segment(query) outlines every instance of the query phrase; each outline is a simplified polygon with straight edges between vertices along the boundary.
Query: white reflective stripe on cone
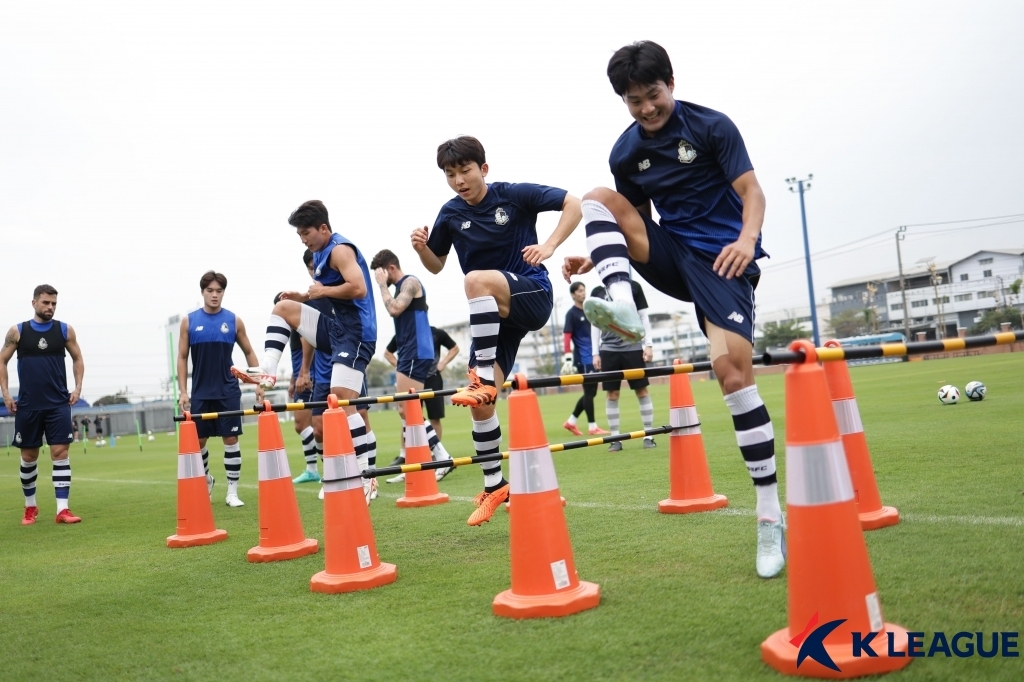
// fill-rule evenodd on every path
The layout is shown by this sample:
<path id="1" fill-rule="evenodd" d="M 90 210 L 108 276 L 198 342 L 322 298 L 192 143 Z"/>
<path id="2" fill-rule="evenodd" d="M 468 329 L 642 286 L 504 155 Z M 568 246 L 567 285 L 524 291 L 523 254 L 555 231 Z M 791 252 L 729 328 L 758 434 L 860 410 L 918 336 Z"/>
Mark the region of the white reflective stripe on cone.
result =
<path id="1" fill-rule="evenodd" d="M 671 435 L 677 436 L 682 435 L 701 434 L 700 426 L 692 426 L 698 423 L 698 418 L 696 406 L 690 406 L 688 407 L 676 407 L 670 408 L 670 424 L 673 428 Z"/>
<path id="2" fill-rule="evenodd" d="M 190 454 L 182 454 L 178 456 L 178 479 L 185 479 L 205 476 L 201 453 L 192 453 Z"/>
<path id="3" fill-rule="evenodd" d="M 405 447 L 427 446 L 429 442 L 426 433 L 425 424 L 414 426 L 406 426 L 406 438 Z"/>
<path id="4" fill-rule="evenodd" d="M 511 451 L 509 459 L 510 493 L 517 494 L 539 493 L 559 489 L 549 446 L 536 449 L 517 451 Z"/>
<path id="5" fill-rule="evenodd" d="M 281 478 L 290 478 L 291 476 L 285 449 L 267 451 L 258 451 L 258 481 L 275 480 Z"/>
<path id="6" fill-rule="evenodd" d="M 855 397 L 849 399 L 833 400 L 833 407 L 835 416 L 839 429 L 841 435 L 847 435 L 864 432 Z"/>
<path id="7" fill-rule="evenodd" d="M 355 453 L 339 456 L 327 456 L 323 458 L 323 465 L 324 471 L 323 480 L 335 482 L 324 482 L 324 493 L 341 492 L 357 488 L 361 489 L 363 484 L 357 459 Z M 353 476 L 359 477 L 348 480 L 334 481 L 334 479 L 348 478 Z"/>
<path id="8" fill-rule="evenodd" d="M 854 496 L 849 470 L 841 440 L 830 443 L 814 445 L 786 445 L 786 466 L 787 504 L 806 506 L 822 505 L 852 500 Z"/>

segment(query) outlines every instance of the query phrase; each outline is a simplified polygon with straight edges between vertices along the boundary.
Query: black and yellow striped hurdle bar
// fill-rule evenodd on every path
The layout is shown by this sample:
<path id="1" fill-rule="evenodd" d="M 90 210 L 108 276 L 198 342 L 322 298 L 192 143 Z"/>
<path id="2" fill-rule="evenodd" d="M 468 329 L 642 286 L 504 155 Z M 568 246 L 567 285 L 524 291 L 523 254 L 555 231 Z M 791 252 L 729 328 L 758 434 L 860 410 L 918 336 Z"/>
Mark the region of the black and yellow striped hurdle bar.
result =
<path id="1" fill-rule="evenodd" d="M 1024 331 L 1017 331 L 962 338 L 918 342 L 849 347 L 825 347 L 816 349 L 817 360 L 824 362 L 896 357 L 941 352 L 950 352 L 990 346 L 1003 345 L 1024 341 Z M 607 381 L 618 381 L 693 373 L 713 370 L 711 362 L 701 362 L 648 368 L 533 378 L 527 378 L 525 386 L 520 386 L 518 378 L 511 380 L 513 391 L 525 388 L 545 388 L 589 384 Z M 753 357 L 753 364 L 766 366 L 801 363 L 805 362 L 805 354 L 801 351 L 785 351 L 762 353 Z"/>
<path id="2" fill-rule="evenodd" d="M 423 391 L 416 393 L 402 393 L 389 395 L 350 399 L 341 399 L 337 401 L 339 407 L 380 404 L 413 400 L 428 400 L 432 398 L 450 396 L 466 390 L 466 386 L 455 389 L 447 389 L 432 391 Z M 175 422 L 182 422 L 187 420 L 198 421 L 214 420 L 219 418 L 243 416 L 254 416 L 264 412 L 264 406 L 260 404 L 248 409 L 233 410 L 219 412 L 177 415 L 173 418 Z M 271 411 L 276 412 L 298 411 L 316 408 L 329 408 L 328 401 L 315 401 L 278 404 L 271 405 Z M 511 388 L 512 382 L 506 381 L 502 388 Z"/>
<path id="3" fill-rule="evenodd" d="M 367 470 L 358 475 L 335 479 L 324 479 L 322 483 L 331 483 L 361 478 L 372 478 L 454 467 L 486 462 L 505 460 L 509 459 L 509 451 L 492 454 L 457 458 L 413 464 L 408 464 Z M 671 426 L 663 426 L 650 429 L 620 434 L 550 445 L 550 452 L 559 452 L 642 438 L 669 433 L 675 429 Z M 687 428 L 701 425 L 697 423 L 677 428 Z"/>

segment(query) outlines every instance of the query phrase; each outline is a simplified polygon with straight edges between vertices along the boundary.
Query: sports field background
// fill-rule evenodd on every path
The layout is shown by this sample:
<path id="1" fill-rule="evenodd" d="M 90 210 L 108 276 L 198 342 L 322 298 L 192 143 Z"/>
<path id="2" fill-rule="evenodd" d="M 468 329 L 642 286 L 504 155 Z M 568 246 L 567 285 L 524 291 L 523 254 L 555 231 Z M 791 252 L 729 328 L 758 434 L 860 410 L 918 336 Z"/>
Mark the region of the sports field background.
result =
<path id="1" fill-rule="evenodd" d="M 242 509 L 226 508 L 221 443 L 211 440 L 215 517 L 230 539 L 210 547 L 170 550 L 163 543 L 175 529 L 176 440 L 162 433 L 140 453 L 132 439 L 121 439 L 115 449 L 73 446 L 71 509 L 84 519 L 78 526 L 55 526 L 50 467 L 41 457 L 39 484 L 40 518 L 35 526 L 23 527 L 17 450 L 0 456 L 0 680 L 335 680 L 780 679 L 760 661 L 758 645 L 786 622 L 786 578 L 763 581 L 755 575 L 754 492 L 735 443 L 731 422 L 715 382 L 693 383 L 715 490 L 730 497 L 730 507 L 717 512 L 679 516 L 657 514 L 656 503 L 667 496 L 667 436 L 651 451 L 634 441 L 614 455 L 601 447 L 554 454 L 580 578 L 601 584 L 603 601 L 597 609 L 560 619 L 513 621 L 491 615 L 491 598 L 509 587 L 508 516 L 500 510 L 480 529 L 465 525 L 483 480 L 478 466 L 457 469 L 440 485 L 453 499 L 446 505 L 406 511 L 394 507 L 401 486 L 384 485 L 371 510 L 381 560 L 398 564 L 398 582 L 375 590 L 333 597 L 309 592 L 308 580 L 323 568 L 324 554 L 264 565 L 246 563 L 245 552 L 258 541 L 254 426 L 243 435 Z M 904 519 L 898 526 L 865 534 L 886 620 L 916 631 L 1024 631 L 1024 353 L 855 368 L 851 370 L 884 504 L 898 507 Z M 917 660 L 891 680 L 1024 680 L 1023 659 L 939 658 Z M 757 383 L 775 423 L 781 481 L 785 481 L 783 376 L 762 376 Z M 561 427 L 579 393 L 540 397 L 551 442 L 572 439 Z M 443 438 L 453 456 L 472 455 L 468 415 L 449 407 Z M 397 453 L 399 430 L 395 411 L 371 413 L 382 466 Z M 935 393 L 942 384 L 964 385 L 974 379 L 989 386 L 984 402 L 941 406 Z M 324 538 L 317 485 L 298 486 L 298 498 L 307 537 Z M 635 398 L 625 390 L 620 401 L 624 429 L 641 428 Z M 304 466 L 298 440 L 290 424 L 282 424 L 294 476 Z M 667 385 L 652 388 L 656 425 L 668 423 Z M 599 393 L 598 420 L 606 426 Z"/>

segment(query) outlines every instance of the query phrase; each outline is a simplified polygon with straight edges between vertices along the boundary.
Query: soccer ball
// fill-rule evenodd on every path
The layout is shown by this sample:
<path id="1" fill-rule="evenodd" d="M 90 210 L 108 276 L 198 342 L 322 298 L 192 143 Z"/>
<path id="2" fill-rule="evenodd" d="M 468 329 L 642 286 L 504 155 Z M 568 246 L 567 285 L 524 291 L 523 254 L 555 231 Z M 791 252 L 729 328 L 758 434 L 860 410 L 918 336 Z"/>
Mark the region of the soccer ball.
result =
<path id="1" fill-rule="evenodd" d="M 954 386 L 950 385 L 946 385 L 938 390 L 938 398 L 941 403 L 949 405 L 956 404 L 960 401 L 960 391 Z"/>
<path id="2" fill-rule="evenodd" d="M 987 392 L 986 386 L 982 383 L 977 381 L 971 381 L 965 387 L 965 395 L 972 401 L 979 401 L 983 400 Z"/>
<path id="3" fill-rule="evenodd" d="M 148 441 L 151 442 L 156 441 L 155 436 L 151 435 L 148 436 Z"/>

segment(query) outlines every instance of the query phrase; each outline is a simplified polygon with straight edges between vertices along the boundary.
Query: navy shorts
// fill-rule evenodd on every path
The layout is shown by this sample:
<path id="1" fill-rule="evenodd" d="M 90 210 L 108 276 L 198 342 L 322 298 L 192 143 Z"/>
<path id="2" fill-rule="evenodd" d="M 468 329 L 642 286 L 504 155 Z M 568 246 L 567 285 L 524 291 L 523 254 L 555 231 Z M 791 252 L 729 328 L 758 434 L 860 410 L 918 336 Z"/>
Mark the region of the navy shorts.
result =
<path id="1" fill-rule="evenodd" d="M 15 414 L 15 435 L 13 444 L 17 447 L 23 449 L 36 449 L 42 446 L 43 436 L 45 432 L 46 441 L 50 446 L 71 443 L 74 438 L 70 405 L 66 405 L 42 410 L 28 410 L 18 409 Z"/>
<path id="2" fill-rule="evenodd" d="M 214 437 L 236 437 L 242 435 L 242 419 L 240 415 L 236 417 L 224 417 L 213 420 L 195 420 L 199 439 Z M 241 398 L 237 398 L 214 400 L 192 399 L 190 413 L 194 414 L 240 410 Z"/>
<path id="3" fill-rule="evenodd" d="M 332 362 L 350 367 L 364 374 L 368 364 L 375 351 L 376 343 L 360 340 L 347 333 L 334 317 L 319 313 L 317 321 L 316 338 L 316 349 L 325 353 L 330 353 Z"/>
<path id="4" fill-rule="evenodd" d="M 416 360 L 414 359 L 406 361 L 400 358 L 396 368 L 398 372 L 421 384 L 425 382 L 429 373 L 434 368 L 434 363 L 433 358 L 424 360 Z"/>
<path id="5" fill-rule="evenodd" d="M 511 294 L 511 303 L 508 317 L 501 319 L 500 323 L 496 353 L 496 363 L 506 377 L 513 368 L 520 343 L 528 332 L 539 330 L 548 323 L 553 307 L 552 294 L 536 280 L 517 274 L 501 271 L 508 282 Z M 476 367 L 475 342 L 471 345 L 469 367 Z"/>
<path id="6" fill-rule="evenodd" d="M 439 420 L 445 418 L 445 399 L 442 395 L 437 397 L 422 401 L 426 411 L 428 420 Z M 434 374 L 428 377 L 424 383 L 424 390 L 442 390 L 444 386 L 443 378 L 439 372 L 435 372 Z"/>
<path id="7" fill-rule="evenodd" d="M 737 334 L 753 343 L 754 321 L 754 292 L 760 277 L 760 267 L 752 261 L 741 276 L 726 280 L 712 269 L 717 255 L 688 246 L 650 218 L 641 214 L 646 225 L 650 250 L 648 263 L 639 263 L 630 259 L 630 264 L 647 282 L 660 291 L 676 299 L 694 303 L 700 328 L 706 334 L 705 321 L 709 320 L 718 327 Z"/>
<path id="8" fill-rule="evenodd" d="M 330 382 L 317 382 L 313 385 L 311 400 L 314 402 L 326 402 L 331 391 Z M 323 415 L 327 408 L 325 407 L 314 407 L 312 410 L 312 416 L 317 417 Z M 359 397 L 365 397 L 368 395 L 366 382 L 364 377 L 362 388 Z M 361 406 L 357 409 L 366 409 L 368 406 Z"/>
<path id="9" fill-rule="evenodd" d="M 311 389 L 300 393 L 294 394 L 293 398 L 293 402 L 310 402 L 312 399 L 313 391 Z"/>

